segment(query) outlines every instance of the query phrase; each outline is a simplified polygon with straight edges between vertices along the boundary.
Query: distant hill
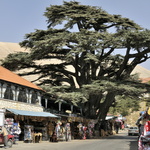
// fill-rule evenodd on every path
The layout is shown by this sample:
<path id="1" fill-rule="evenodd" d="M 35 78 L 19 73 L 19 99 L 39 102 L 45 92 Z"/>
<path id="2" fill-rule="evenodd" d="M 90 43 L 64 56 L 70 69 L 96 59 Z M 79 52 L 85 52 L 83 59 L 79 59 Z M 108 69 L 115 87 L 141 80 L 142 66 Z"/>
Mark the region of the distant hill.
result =
<path id="1" fill-rule="evenodd" d="M 17 43 L 12 43 L 4 42 L 0 42 L 0 59 L 1 59 L 5 58 L 8 54 L 17 52 L 21 52 L 19 51 L 24 52 L 25 50 L 26 49 L 19 47 L 21 46 Z"/>
<path id="2" fill-rule="evenodd" d="M 138 74 L 140 78 L 149 78 L 150 76 L 150 70 L 147 69 L 139 65 L 138 64 L 132 72 L 132 74 L 138 73 L 136 74 Z"/>
<path id="3" fill-rule="evenodd" d="M 19 44 L 17 43 L 16 43 L 0 42 L 0 59 L 1 59 L 5 58 L 8 54 L 17 52 L 21 52 L 19 51 L 23 52 L 27 51 L 25 48 L 21 48 Z M 132 74 L 138 73 L 136 74 L 138 74 L 140 78 L 149 78 L 150 76 L 150 70 L 147 69 L 139 65 L 133 70 Z M 25 77 L 26 79 L 32 81 L 34 77 L 33 76 L 31 77 Z M 53 63 L 57 63 L 56 62 L 58 63 L 57 59 L 56 61 L 51 62 Z M 47 61 L 44 62 L 48 63 Z M 44 63 L 43 61 L 42 63 Z"/>

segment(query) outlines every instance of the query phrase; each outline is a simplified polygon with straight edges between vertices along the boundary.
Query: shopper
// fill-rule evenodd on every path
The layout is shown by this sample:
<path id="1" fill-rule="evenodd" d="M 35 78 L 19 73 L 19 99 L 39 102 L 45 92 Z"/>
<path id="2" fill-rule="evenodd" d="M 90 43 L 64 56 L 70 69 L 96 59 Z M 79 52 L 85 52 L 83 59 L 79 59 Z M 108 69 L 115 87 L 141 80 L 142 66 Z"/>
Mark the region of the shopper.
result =
<path id="1" fill-rule="evenodd" d="M 9 148 L 8 145 L 8 133 L 7 129 L 3 126 L 0 126 L 0 134 L 3 134 L 4 138 L 4 147 L 5 149 Z"/>

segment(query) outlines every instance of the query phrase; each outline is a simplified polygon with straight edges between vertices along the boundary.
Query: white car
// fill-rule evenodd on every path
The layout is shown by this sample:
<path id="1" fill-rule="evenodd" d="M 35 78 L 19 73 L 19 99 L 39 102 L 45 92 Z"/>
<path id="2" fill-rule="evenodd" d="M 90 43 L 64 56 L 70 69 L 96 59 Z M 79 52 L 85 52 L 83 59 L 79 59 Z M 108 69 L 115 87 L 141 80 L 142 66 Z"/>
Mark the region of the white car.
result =
<path id="1" fill-rule="evenodd" d="M 129 137 L 131 135 L 139 135 L 139 131 L 138 127 L 129 127 L 128 132 Z"/>

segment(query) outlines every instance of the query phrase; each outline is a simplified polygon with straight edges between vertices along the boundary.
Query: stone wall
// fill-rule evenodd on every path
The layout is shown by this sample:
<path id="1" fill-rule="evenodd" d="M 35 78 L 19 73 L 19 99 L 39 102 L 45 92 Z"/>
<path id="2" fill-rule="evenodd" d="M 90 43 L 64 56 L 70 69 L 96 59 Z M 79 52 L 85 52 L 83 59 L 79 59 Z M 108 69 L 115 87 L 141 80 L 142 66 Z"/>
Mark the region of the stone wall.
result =
<path id="1" fill-rule="evenodd" d="M 7 109 L 7 108 L 20 110 L 33 111 L 39 112 L 43 112 L 43 107 L 38 104 L 32 104 L 16 101 L 4 99 L 0 99 L 0 109 L 4 108 Z"/>

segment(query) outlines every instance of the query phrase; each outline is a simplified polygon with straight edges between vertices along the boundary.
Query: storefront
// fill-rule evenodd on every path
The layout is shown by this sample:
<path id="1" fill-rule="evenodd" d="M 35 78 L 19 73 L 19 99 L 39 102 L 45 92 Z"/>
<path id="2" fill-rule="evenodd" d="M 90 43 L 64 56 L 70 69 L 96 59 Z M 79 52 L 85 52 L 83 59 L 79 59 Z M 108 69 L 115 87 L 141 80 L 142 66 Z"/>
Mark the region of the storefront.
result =
<path id="1" fill-rule="evenodd" d="M 97 120 L 86 119 L 82 117 L 72 117 L 59 115 L 61 116 L 59 117 L 51 113 L 45 112 L 40 112 L 30 111 L 11 109 L 6 109 L 5 114 L 5 125 L 9 130 L 11 132 L 15 130 L 17 134 L 15 135 L 16 139 L 16 140 L 20 140 L 25 142 L 28 143 L 33 142 L 35 143 L 43 141 L 53 141 L 52 137 L 55 135 L 57 141 L 68 141 L 72 139 L 86 139 L 93 138 L 94 136 L 94 129 L 96 121 Z"/>
<path id="2" fill-rule="evenodd" d="M 68 117 L 68 122 L 70 122 L 71 126 L 71 133 L 72 139 L 89 139 L 94 137 L 95 132 L 94 128 L 97 121 L 92 119 L 88 119 L 81 117 Z"/>
<path id="3" fill-rule="evenodd" d="M 45 140 L 49 140 L 49 139 L 52 134 L 53 133 L 55 124 L 56 124 L 59 117 L 53 114 L 46 112 L 42 112 L 28 111 L 12 109 L 6 109 L 5 116 L 5 126 L 9 129 L 10 133 L 16 124 L 16 127 L 19 127 L 21 131 L 19 135 L 18 136 L 18 140 L 21 140 L 28 143 L 29 142 L 39 142 Z"/>
<path id="4" fill-rule="evenodd" d="M 82 117 L 74 117 L 62 115 L 60 115 L 61 117 L 61 119 L 58 119 L 55 127 L 55 134 L 57 138 L 57 141 L 68 141 L 74 139 L 86 139 L 93 138 L 94 136 L 94 129 L 96 121 L 91 119 L 86 119 Z"/>

